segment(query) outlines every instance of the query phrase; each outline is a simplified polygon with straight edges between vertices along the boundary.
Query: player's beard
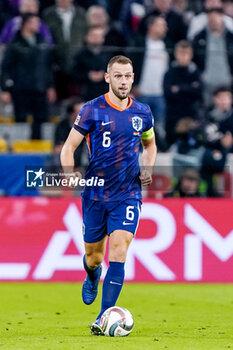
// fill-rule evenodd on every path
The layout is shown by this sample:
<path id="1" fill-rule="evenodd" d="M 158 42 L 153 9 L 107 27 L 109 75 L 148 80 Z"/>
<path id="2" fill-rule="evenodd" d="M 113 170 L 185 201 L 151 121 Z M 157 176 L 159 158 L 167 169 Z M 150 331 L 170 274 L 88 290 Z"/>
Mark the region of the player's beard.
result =
<path id="1" fill-rule="evenodd" d="M 127 98 L 128 98 L 129 95 L 131 90 L 132 86 L 128 89 L 126 94 L 121 94 L 120 90 L 118 89 L 120 88 L 116 89 L 112 86 L 111 87 L 111 88 L 116 97 L 117 97 L 121 100 L 123 100 Z"/>

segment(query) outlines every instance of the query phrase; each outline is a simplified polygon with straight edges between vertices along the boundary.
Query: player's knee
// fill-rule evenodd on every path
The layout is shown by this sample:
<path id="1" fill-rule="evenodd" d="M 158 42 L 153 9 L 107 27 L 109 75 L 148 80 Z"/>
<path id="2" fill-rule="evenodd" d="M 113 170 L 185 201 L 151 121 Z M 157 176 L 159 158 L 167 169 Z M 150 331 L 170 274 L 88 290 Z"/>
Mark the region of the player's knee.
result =
<path id="1" fill-rule="evenodd" d="M 86 254 L 86 260 L 87 264 L 89 267 L 93 267 L 93 268 L 97 267 L 102 263 L 103 259 L 103 255 L 100 253 L 95 252 L 93 253 Z"/>
<path id="2" fill-rule="evenodd" d="M 125 262 L 127 250 L 124 246 L 114 245 L 116 246 L 113 246 L 109 255 L 109 259 L 110 261 Z"/>

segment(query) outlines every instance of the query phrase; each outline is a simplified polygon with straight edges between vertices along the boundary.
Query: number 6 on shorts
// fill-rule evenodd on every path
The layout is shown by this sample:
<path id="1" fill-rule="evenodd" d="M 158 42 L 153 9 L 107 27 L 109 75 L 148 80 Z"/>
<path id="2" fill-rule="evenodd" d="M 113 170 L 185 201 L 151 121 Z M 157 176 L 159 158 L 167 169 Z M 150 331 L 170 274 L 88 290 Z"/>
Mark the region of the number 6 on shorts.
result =
<path id="1" fill-rule="evenodd" d="M 132 221 L 134 220 L 134 206 L 127 206 L 126 209 L 126 219 Z"/>

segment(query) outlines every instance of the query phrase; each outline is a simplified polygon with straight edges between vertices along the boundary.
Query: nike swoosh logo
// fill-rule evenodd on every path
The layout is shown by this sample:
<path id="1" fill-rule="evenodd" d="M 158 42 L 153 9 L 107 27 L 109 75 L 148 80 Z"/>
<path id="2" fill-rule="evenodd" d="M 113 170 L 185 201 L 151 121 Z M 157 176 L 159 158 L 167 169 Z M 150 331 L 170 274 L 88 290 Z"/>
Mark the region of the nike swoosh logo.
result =
<path id="1" fill-rule="evenodd" d="M 104 126 L 108 124 L 113 123 L 113 121 L 107 122 L 103 122 L 102 120 L 102 126 Z"/>
<path id="2" fill-rule="evenodd" d="M 134 223 L 128 223 L 124 221 L 123 224 L 124 225 L 134 225 Z"/>
<path id="3" fill-rule="evenodd" d="M 121 286 L 122 284 L 112 281 L 110 281 L 110 284 L 114 284 L 119 285 Z"/>

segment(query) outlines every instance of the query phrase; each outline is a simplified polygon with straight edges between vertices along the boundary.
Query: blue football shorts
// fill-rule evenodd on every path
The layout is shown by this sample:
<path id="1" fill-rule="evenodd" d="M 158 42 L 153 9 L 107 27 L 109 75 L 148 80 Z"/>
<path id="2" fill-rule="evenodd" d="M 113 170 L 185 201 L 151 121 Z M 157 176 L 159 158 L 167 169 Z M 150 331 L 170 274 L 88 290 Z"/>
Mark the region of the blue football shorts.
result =
<path id="1" fill-rule="evenodd" d="M 113 231 L 118 230 L 123 230 L 131 232 L 134 235 L 137 229 L 139 221 L 141 208 L 141 201 L 136 199 L 128 199 L 121 202 L 108 202 L 96 201 L 85 198 L 82 198 L 83 226 L 83 231 L 84 241 L 87 243 L 92 243 L 97 242 L 103 239 L 106 235 L 110 235 Z"/>

